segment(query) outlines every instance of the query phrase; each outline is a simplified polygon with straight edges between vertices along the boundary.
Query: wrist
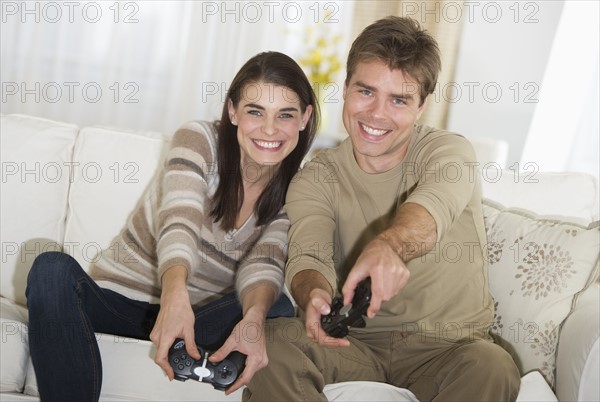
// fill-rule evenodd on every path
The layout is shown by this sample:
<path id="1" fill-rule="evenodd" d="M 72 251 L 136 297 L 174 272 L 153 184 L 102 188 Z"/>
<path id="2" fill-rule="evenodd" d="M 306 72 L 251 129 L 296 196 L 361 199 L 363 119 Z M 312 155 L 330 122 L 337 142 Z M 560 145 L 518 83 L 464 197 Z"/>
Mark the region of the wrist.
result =
<path id="1" fill-rule="evenodd" d="M 371 243 L 375 242 L 375 244 L 379 244 L 379 246 L 387 248 L 391 251 L 396 254 L 404 261 L 405 261 L 404 255 L 403 244 L 401 241 L 399 241 L 397 236 L 389 230 L 386 230 L 373 239 Z"/>
<path id="2" fill-rule="evenodd" d="M 187 271 L 185 267 L 179 266 L 174 266 L 176 267 L 169 268 L 163 275 L 161 279 L 162 283 L 161 298 L 161 304 L 165 299 L 169 299 L 173 296 L 183 296 L 188 297 L 187 282 Z"/>
<path id="3" fill-rule="evenodd" d="M 240 293 L 240 300 L 243 310 L 244 318 L 249 314 L 256 316 L 263 315 L 261 316 L 266 317 L 267 313 L 271 306 L 275 302 L 276 294 L 276 290 L 271 286 L 263 283 L 255 285 L 250 288 L 243 289 Z"/>
<path id="4" fill-rule="evenodd" d="M 267 308 L 260 306 L 251 306 L 245 311 L 243 320 L 255 323 L 262 325 L 266 319 L 267 313 Z"/>
<path id="5" fill-rule="evenodd" d="M 308 304 L 316 292 L 323 292 L 329 295 L 331 299 L 333 296 L 333 289 L 325 277 L 319 272 L 315 270 L 305 270 L 296 274 L 292 280 L 291 287 L 291 292 L 294 299 L 300 308 L 305 311 Z"/>

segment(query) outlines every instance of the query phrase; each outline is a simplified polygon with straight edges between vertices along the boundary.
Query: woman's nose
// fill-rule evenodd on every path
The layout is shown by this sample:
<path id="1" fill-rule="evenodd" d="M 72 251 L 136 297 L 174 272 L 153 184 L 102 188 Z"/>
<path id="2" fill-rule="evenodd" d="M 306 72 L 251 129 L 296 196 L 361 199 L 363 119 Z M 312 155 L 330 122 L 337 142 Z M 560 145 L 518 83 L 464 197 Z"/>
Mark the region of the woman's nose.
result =
<path id="1" fill-rule="evenodd" d="M 276 126 L 276 122 L 273 119 L 267 118 L 264 123 L 263 126 L 263 132 L 268 135 L 270 136 L 275 134 L 277 130 Z"/>

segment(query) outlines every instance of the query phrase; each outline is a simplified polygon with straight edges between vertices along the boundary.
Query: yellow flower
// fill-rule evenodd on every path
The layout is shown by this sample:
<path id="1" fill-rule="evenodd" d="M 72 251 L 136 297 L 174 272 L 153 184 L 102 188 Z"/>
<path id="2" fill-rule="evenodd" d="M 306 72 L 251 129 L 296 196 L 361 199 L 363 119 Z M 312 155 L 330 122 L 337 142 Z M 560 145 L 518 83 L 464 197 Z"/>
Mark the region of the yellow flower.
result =
<path id="1" fill-rule="evenodd" d="M 318 50 L 316 50 L 312 52 L 310 59 L 310 65 L 315 66 L 319 66 L 322 62 L 323 58 L 321 52 Z"/>
<path id="2" fill-rule="evenodd" d="M 308 48 L 304 56 L 299 58 L 299 62 L 306 70 L 307 76 L 312 83 L 320 86 L 335 81 L 336 75 L 341 69 L 341 63 L 338 57 L 336 44 L 341 40 L 341 35 L 328 36 L 326 31 L 315 41 L 315 34 L 314 27 L 312 26 L 307 28 L 305 42 L 313 45 Z"/>

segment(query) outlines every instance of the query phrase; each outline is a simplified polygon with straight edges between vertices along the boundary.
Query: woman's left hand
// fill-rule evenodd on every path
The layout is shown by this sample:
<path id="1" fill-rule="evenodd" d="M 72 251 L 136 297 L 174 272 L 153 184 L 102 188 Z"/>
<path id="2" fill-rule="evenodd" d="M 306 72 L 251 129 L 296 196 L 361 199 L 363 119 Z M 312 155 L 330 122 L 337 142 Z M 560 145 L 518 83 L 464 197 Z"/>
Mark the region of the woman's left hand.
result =
<path id="1" fill-rule="evenodd" d="M 268 364 L 268 359 L 265 340 L 264 327 L 265 315 L 257 309 L 250 308 L 246 313 L 243 318 L 235 327 L 231 334 L 222 346 L 209 357 L 209 361 L 215 363 L 220 361 L 227 357 L 232 351 L 237 351 L 247 356 L 244 369 L 237 381 L 224 393 L 227 395 L 248 384 L 254 374 Z"/>

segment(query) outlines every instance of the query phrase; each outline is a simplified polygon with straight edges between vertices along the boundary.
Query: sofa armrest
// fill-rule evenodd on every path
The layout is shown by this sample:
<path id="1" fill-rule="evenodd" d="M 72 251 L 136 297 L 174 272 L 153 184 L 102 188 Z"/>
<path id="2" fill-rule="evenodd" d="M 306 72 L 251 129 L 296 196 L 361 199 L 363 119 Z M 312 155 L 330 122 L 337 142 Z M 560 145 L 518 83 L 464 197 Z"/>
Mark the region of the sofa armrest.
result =
<path id="1" fill-rule="evenodd" d="M 574 310 L 563 324 L 559 339 L 556 364 L 556 393 L 559 400 L 564 401 L 600 400 L 600 386 L 597 381 L 600 376 L 600 286 L 594 282 L 579 298 Z"/>
<path id="2" fill-rule="evenodd" d="M 0 330 L 1 340 L 0 349 L 1 353 L 0 366 L 0 393 L 11 392 L 22 393 L 27 374 L 29 355 L 27 320 L 27 314 L 24 308 L 18 305 L 12 301 L 0 296 Z M 0 395 L 0 400 L 5 400 Z"/>

